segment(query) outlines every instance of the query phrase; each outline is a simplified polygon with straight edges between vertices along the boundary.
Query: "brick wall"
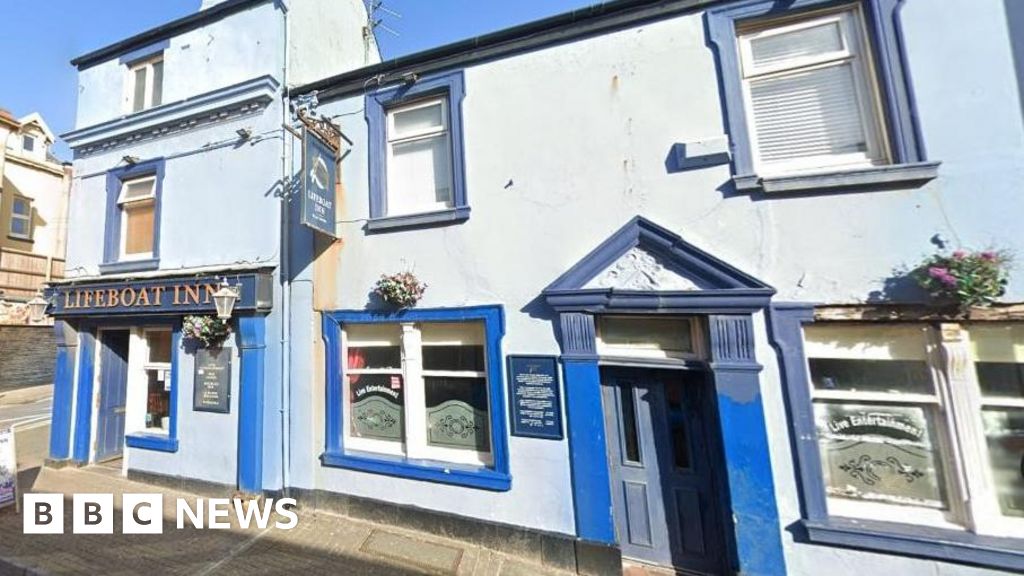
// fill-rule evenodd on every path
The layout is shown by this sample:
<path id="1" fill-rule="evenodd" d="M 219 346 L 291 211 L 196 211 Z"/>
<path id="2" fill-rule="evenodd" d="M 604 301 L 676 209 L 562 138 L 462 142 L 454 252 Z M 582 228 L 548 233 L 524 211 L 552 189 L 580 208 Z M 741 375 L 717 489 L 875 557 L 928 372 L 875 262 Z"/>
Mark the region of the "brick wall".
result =
<path id="1" fill-rule="evenodd" d="M 0 325 L 0 391 L 23 387 L 52 383 L 56 353 L 56 346 L 53 327 L 49 326 L 22 326 Z"/>

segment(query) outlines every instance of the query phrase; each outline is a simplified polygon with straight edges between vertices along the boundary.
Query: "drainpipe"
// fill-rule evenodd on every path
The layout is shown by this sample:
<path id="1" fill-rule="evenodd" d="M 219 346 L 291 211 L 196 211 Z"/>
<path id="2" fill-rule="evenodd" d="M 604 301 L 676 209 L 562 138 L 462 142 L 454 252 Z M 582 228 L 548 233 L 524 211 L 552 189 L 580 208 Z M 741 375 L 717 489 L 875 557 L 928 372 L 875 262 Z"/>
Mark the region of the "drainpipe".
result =
<path id="1" fill-rule="evenodd" d="M 281 201 L 282 253 L 279 270 L 282 277 L 282 316 L 280 341 L 281 349 L 280 369 L 281 373 L 281 447 L 282 487 L 285 497 L 290 497 L 290 396 L 291 384 L 290 363 L 291 351 L 290 347 L 291 321 L 290 317 L 292 290 L 290 275 L 290 203 L 289 196 L 291 191 L 288 187 L 292 170 L 289 161 L 293 157 L 294 143 L 290 133 L 284 127 L 290 124 L 290 113 L 286 95 L 289 91 L 288 80 L 289 56 L 290 52 L 289 41 L 288 5 L 284 0 L 280 0 L 283 16 L 283 52 L 282 89 L 282 197 Z"/>

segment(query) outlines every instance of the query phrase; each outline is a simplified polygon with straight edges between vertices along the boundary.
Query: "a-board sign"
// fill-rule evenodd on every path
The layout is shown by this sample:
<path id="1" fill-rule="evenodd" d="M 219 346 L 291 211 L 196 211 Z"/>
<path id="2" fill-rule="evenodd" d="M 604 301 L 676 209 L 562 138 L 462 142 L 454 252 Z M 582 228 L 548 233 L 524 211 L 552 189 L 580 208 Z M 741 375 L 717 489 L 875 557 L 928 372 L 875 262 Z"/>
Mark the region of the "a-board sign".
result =
<path id="1" fill-rule="evenodd" d="M 0 428 L 0 509 L 17 503 L 17 468 L 14 428 Z"/>

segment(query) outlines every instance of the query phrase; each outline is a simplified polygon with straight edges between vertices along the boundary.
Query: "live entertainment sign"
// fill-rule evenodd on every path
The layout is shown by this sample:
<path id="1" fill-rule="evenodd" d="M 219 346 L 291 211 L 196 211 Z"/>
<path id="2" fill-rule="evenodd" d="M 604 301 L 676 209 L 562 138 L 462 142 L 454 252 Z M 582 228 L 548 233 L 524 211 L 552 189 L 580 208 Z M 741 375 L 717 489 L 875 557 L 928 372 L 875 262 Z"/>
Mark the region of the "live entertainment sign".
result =
<path id="1" fill-rule="evenodd" d="M 219 288 L 220 281 L 224 278 L 232 285 L 241 285 L 241 297 L 234 307 L 240 311 L 267 309 L 271 306 L 271 276 L 265 273 L 249 273 L 181 278 L 154 279 L 55 285 L 45 292 L 51 305 L 47 313 L 55 317 L 70 316 L 159 313 L 190 313 L 215 311 L 213 295 Z"/>

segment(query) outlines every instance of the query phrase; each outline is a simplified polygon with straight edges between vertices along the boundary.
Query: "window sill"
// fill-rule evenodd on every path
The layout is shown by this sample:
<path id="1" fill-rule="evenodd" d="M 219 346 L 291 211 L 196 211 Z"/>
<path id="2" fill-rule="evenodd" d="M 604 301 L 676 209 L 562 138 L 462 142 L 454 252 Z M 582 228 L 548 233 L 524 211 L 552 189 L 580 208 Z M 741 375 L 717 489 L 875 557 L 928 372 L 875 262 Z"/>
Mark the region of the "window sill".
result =
<path id="1" fill-rule="evenodd" d="M 846 192 L 854 192 L 866 189 L 887 189 L 919 187 L 937 177 L 940 162 L 923 162 L 918 163 L 873 167 L 847 171 L 837 171 L 822 173 L 764 177 L 754 175 L 734 176 L 733 181 L 737 191 L 744 192 L 762 191 L 769 194 Z"/>
<path id="2" fill-rule="evenodd" d="M 1018 571 L 1024 570 L 1024 540 L 980 535 L 964 532 L 921 526 L 876 521 L 841 518 L 829 518 L 825 520 L 805 520 L 801 521 L 810 542 L 850 547 L 892 553 L 901 553 L 911 556 Z"/>
<path id="3" fill-rule="evenodd" d="M 32 237 L 24 237 L 11 234 L 7 234 L 7 238 L 18 242 L 29 243 L 33 243 L 34 241 Z"/>
<path id="4" fill-rule="evenodd" d="M 463 222 L 469 218 L 470 212 L 470 206 L 461 206 L 445 210 L 426 213 L 374 218 L 367 221 L 365 228 L 368 232 L 382 231 L 405 228 L 424 227 Z"/>
<path id="5" fill-rule="evenodd" d="M 159 266 L 159 259 L 153 258 L 154 259 L 135 260 L 104 263 L 99 265 L 99 270 L 101 274 L 133 272 L 156 270 Z"/>
<path id="6" fill-rule="evenodd" d="M 450 484 L 496 491 L 507 491 L 511 489 L 511 475 L 481 467 L 458 464 L 443 463 L 438 461 L 409 459 L 403 457 L 364 453 L 349 452 L 347 453 L 323 453 L 322 458 L 323 465 L 392 476 Z"/>
<path id="7" fill-rule="evenodd" d="M 165 435 L 146 433 L 138 433 L 126 436 L 125 442 L 128 447 L 166 452 L 178 452 L 178 440 Z"/>

